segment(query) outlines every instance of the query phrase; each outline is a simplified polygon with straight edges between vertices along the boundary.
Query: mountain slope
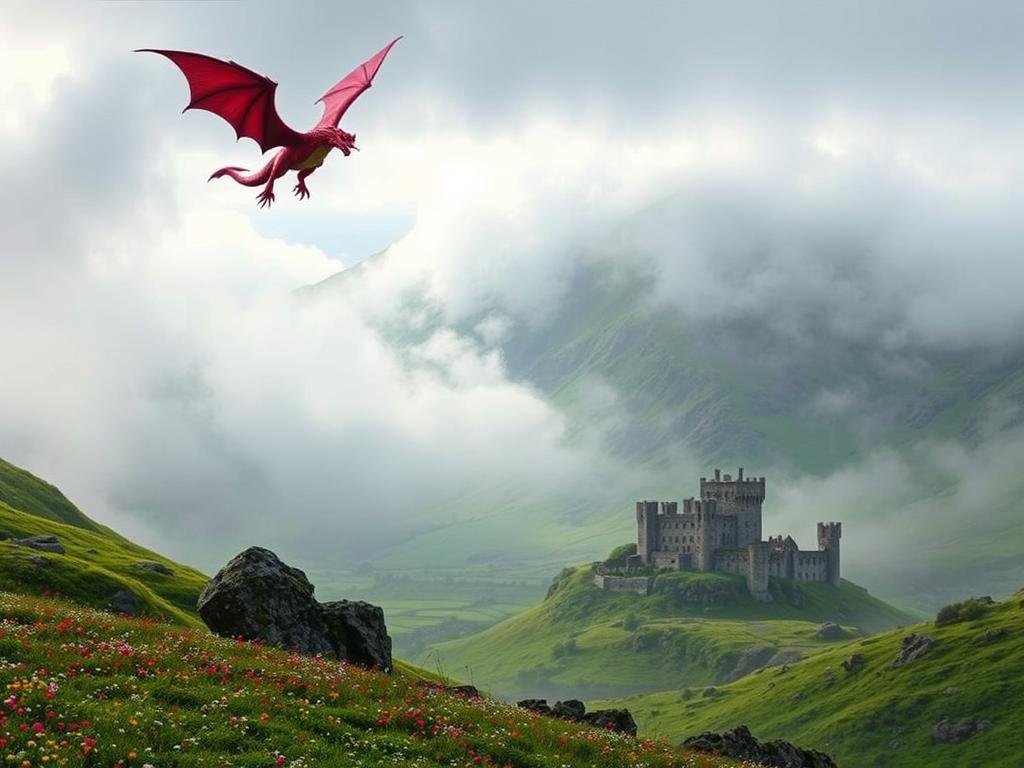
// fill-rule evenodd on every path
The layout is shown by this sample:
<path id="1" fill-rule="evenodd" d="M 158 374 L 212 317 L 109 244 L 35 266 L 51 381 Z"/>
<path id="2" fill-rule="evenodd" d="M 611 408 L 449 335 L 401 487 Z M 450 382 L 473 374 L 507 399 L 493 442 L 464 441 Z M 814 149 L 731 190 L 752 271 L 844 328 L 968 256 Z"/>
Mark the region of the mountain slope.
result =
<path id="1" fill-rule="evenodd" d="M 204 574 L 136 544 L 88 518 L 53 486 L 6 462 L 0 464 L 3 482 L 0 492 L 0 530 L 6 540 L 0 541 L 0 589 L 35 594 L 59 595 L 84 605 L 107 608 L 118 593 L 122 593 L 114 605 L 126 609 L 134 599 L 136 612 L 141 615 L 158 616 L 186 625 L 197 625 L 196 600 L 208 578 Z M 64 553 L 45 551 L 15 544 L 15 540 L 36 536 L 56 536 Z M 7 499 L 27 503 L 32 512 L 16 508 Z"/>
<path id="2" fill-rule="evenodd" d="M 829 752 L 840 765 L 910 768 L 958 768 L 965 765 L 1020 766 L 1024 740 L 1024 691 L 1017 682 L 1024 676 L 1024 598 L 1017 596 L 987 609 L 979 618 L 941 627 L 925 624 L 831 647 L 788 668 L 763 670 L 717 690 L 714 696 L 687 696 L 675 690 L 617 701 L 631 709 L 644 733 L 668 737 L 674 741 L 704 730 L 722 730 L 744 722 L 761 738 L 781 737 Z M 900 667 L 892 667 L 904 639 L 911 633 L 927 634 L 936 640 L 931 652 Z M 857 672 L 847 673 L 842 663 L 857 653 L 864 664 Z M 960 727 L 960 743 L 948 743 L 956 729 Z M 980 731 L 970 734 L 981 723 L 987 723 Z"/>
<path id="3" fill-rule="evenodd" d="M 11 507 L 39 517 L 56 521 L 88 530 L 101 530 L 100 526 L 85 515 L 57 488 L 27 471 L 0 458 L 0 501 Z"/>
<path id="4" fill-rule="evenodd" d="M 628 593 L 602 591 L 593 585 L 591 566 L 577 566 L 560 574 L 544 602 L 475 635 L 437 644 L 420 658 L 495 693 L 512 697 L 607 697 L 625 693 L 717 684 L 739 676 L 760 665 L 799 658 L 834 643 L 816 637 L 820 622 L 835 621 L 846 626 L 845 637 L 909 622 L 910 616 L 877 600 L 847 581 L 838 591 L 827 585 L 774 580 L 775 603 L 765 604 L 750 599 L 742 577 L 716 573 L 675 573 L 659 575 L 652 594 L 646 597 Z"/>

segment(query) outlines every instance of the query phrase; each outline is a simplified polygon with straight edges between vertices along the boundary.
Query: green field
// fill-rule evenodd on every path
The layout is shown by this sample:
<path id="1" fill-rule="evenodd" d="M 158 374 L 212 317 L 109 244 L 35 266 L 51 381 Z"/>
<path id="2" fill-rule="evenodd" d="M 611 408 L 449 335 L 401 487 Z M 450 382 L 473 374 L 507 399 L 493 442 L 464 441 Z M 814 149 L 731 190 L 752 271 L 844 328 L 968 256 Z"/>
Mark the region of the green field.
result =
<path id="1" fill-rule="evenodd" d="M 670 687 L 703 686 L 722 682 L 741 675 L 750 664 L 799 658 L 829 645 L 815 636 L 821 621 L 840 621 L 851 636 L 910 622 L 912 617 L 873 598 L 857 586 L 845 582 L 839 591 L 825 584 L 799 584 L 802 607 L 793 606 L 793 583 L 777 581 L 771 585 L 777 600 L 767 605 L 750 599 L 742 578 L 726 574 L 671 573 L 660 575 L 651 596 L 601 591 L 593 586 L 590 566 L 579 566 L 562 572 L 546 600 L 480 633 L 434 645 L 417 657 L 425 666 L 436 666 L 491 692 L 508 697 L 606 697 L 631 692 L 648 692 Z M 718 605 L 693 604 L 680 595 L 684 587 L 696 587 L 724 593 L 726 602 Z"/>
<path id="2" fill-rule="evenodd" d="M 829 752 L 841 766 L 870 766 L 902 768 L 960 768 L 964 766 L 1024 766 L 1024 739 L 1021 716 L 1024 711 L 1024 599 L 1023 594 L 988 609 L 979 619 L 941 627 L 924 624 L 836 645 L 787 668 L 764 669 L 732 684 L 718 687 L 713 696 L 678 689 L 615 700 L 616 705 L 629 707 L 644 734 L 677 740 L 704 730 L 720 730 L 746 723 L 759 738 L 781 738 Z M 989 720 L 991 725 L 959 744 L 932 743 L 932 728 L 943 718 L 954 720 Z M 903 639 L 912 632 L 928 634 L 937 640 L 930 654 L 896 669 L 891 666 Z M 841 663 L 855 653 L 864 656 L 865 667 L 850 675 Z"/>

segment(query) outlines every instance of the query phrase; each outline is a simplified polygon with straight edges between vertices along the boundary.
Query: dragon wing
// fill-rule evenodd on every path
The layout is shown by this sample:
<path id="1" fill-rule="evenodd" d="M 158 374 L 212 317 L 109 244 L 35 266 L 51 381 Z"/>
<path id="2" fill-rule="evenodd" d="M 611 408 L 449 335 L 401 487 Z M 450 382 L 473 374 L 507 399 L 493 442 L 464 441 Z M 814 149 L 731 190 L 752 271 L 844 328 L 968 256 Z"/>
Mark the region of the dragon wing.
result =
<path id="1" fill-rule="evenodd" d="M 324 102 L 324 113 L 317 127 L 331 126 L 337 127 L 342 117 L 351 104 L 370 86 L 376 74 L 391 48 L 401 39 L 401 35 L 368 60 L 359 66 L 325 93 L 317 102 Z"/>
<path id="2" fill-rule="evenodd" d="M 153 52 L 165 56 L 181 69 L 189 84 L 192 99 L 185 109 L 203 109 L 224 118 L 235 130 L 237 138 L 247 137 L 256 141 L 263 153 L 276 146 L 292 146 L 300 140 L 301 135 L 285 124 L 276 111 L 275 98 L 277 83 L 232 61 L 224 61 L 201 54 L 179 51 L 151 49 L 138 49 L 147 52 Z"/>

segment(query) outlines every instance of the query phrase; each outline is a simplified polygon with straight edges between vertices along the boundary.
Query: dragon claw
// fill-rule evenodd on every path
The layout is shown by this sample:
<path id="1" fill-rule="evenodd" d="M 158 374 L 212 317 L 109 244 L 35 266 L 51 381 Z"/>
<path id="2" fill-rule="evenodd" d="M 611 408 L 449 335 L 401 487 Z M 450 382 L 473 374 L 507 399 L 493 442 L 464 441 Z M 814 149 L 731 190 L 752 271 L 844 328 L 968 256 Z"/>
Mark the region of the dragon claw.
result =
<path id="1" fill-rule="evenodd" d="M 294 193 L 300 200 L 310 198 L 310 193 L 305 184 L 300 182 L 294 188 Z"/>
<path id="2" fill-rule="evenodd" d="M 268 207 L 275 201 L 275 196 L 271 190 L 265 190 L 257 196 L 260 208 Z"/>

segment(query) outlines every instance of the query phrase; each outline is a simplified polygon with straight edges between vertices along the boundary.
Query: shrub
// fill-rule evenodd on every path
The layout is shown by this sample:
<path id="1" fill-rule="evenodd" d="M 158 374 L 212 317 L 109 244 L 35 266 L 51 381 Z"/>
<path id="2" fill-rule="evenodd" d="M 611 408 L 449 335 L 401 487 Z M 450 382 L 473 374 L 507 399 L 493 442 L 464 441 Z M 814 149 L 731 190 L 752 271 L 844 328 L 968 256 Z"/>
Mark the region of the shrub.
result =
<path id="1" fill-rule="evenodd" d="M 638 629 L 641 623 L 637 615 L 633 611 L 627 613 L 622 620 L 622 626 L 624 630 L 633 631 Z"/>
<path id="2" fill-rule="evenodd" d="M 990 602 L 982 599 L 971 598 L 967 600 L 947 605 L 938 611 L 935 621 L 935 626 L 943 626 L 968 621 L 973 621 L 982 617 L 985 613 Z"/>
<path id="3" fill-rule="evenodd" d="M 637 543 L 630 543 L 615 547 L 608 556 L 607 561 L 625 561 L 627 557 L 637 554 Z"/>

